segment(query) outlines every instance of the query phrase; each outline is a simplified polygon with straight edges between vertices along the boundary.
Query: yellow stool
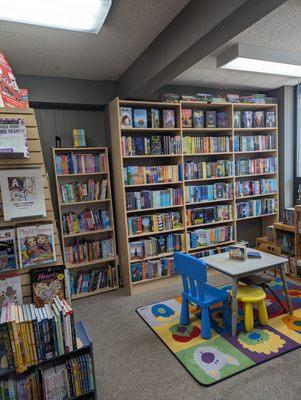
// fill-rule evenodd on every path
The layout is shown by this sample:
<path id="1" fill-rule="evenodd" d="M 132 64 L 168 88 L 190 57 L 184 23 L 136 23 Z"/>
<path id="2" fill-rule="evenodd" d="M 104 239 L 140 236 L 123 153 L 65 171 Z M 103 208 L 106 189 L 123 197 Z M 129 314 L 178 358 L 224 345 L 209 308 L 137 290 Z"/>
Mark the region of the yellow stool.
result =
<path id="1" fill-rule="evenodd" d="M 266 325 L 268 321 L 268 316 L 265 302 L 266 294 L 263 289 L 257 287 L 247 286 L 239 286 L 237 290 L 237 301 L 243 303 L 243 309 L 245 321 L 245 328 L 247 332 L 253 331 L 254 324 L 253 309 L 252 304 L 257 302 L 258 306 L 258 312 L 259 320 L 262 325 Z M 231 297 L 232 295 L 232 291 L 230 291 Z"/>

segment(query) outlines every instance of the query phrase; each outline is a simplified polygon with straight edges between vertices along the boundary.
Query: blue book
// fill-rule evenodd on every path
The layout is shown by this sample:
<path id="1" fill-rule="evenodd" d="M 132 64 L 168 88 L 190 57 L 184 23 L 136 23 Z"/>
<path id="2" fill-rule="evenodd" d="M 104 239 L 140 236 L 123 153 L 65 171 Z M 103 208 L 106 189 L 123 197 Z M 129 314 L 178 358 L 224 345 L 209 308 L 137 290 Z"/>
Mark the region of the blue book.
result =
<path id="1" fill-rule="evenodd" d="M 136 128 L 147 128 L 147 110 L 145 109 L 133 109 L 133 126 Z"/>

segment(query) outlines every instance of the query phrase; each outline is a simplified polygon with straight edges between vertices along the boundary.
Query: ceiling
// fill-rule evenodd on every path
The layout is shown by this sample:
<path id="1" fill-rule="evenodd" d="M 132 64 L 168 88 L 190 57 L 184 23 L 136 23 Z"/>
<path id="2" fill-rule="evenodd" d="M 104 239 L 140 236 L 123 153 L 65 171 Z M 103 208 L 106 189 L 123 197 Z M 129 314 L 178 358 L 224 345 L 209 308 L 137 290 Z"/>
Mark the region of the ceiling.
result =
<path id="1" fill-rule="evenodd" d="M 92 34 L 68 31 L 15 23 L 0 21 L 1 49 L 8 59 L 16 74 L 22 74 L 100 80 L 116 80 L 181 10 L 190 0 L 112 0 L 113 4 L 105 23 L 98 35 Z"/>
<path id="2" fill-rule="evenodd" d="M 253 46 L 268 48 L 301 54 L 301 0 L 291 0 L 283 5 L 237 36 L 225 46 L 219 49 L 214 53 L 193 66 L 173 80 L 170 84 L 200 86 L 204 87 L 221 88 L 260 89 L 266 90 L 269 89 L 274 89 L 284 85 L 296 85 L 301 79 L 280 76 L 246 72 L 242 72 L 216 68 L 216 56 L 220 54 L 228 48 L 237 43 Z"/>

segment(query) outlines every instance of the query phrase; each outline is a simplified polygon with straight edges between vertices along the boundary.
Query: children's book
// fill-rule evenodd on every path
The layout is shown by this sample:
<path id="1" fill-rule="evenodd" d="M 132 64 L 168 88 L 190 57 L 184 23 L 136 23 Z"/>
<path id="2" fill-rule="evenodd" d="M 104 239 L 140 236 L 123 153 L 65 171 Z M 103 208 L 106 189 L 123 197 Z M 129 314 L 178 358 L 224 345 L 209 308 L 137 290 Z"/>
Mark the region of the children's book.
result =
<path id="1" fill-rule="evenodd" d="M 188 127 L 192 127 L 192 110 L 190 109 L 182 109 L 182 126 L 187 128 Z"/>
<path id="2" fill-rule="evenodd" d="M 265 123 L 264 118 L 264 111 L 254 111 L 254 127 L 258 128 L 259 127 L 264 127 Z"/>
<path id="3" fill-rule="evenodd" d="M 133 109 L 133 126 L 136 128 L 147 128 L 147 110 L 145 109 Z"/>
<path id="4" fill-rule="evenodd" d="M 120 120 L 121 128 L 133 127 L 132 111 L 132 108 L 128 107 L 120 107 Z"/>
<path id="5" fill-rule="evenodd" d="M 9 170 L 1 170 L 0 181 L 2 195 L 4 219 L 6 221 L 17 218 L 23 218 L 35 216 L 46 216 L 46 209 L 43 186 L 41 168 L 29 168 Z"/>
<path id="6" fill-rule="evenodd" d="M 276 125 L 276 117 L 275 112 L 271 111 L 267 111 L 266 114 L 266 127 L 275 127 Z"/>
<path id="7" fill-rule="evenodd" d="M 19 304 L 23 304 L 23 301 L 21 285 L 21 280 L 19 274 L 16 272 L 10 272 L 12 273 L 0 274 L 0 307 L 12 302 Z"/>
<path id="8" fill-rule="evenodd" d="M 245 128 L 252 128 L 253 126 L 253 111 L 243 111 L 242 114 L 242 127 Z"/>
<path id="9" fill-rule="evenodd" d="M 0 232 L 0 271 L 12 270 L 17 269 L 17 255 L 15 237 L 15 233 L 14 229 L 2 229 Z"/>
<path id="10" fill-rule="evenodd" d="M 216 113 L 216 124 L 218 128 L 228 128 L 229 126 L 229 113 L 227 112 L 221 111 Z"/>
<path id="11" fill-rule="evenodd" d="M 196 128 L 203 128 L 204 126 L 204 111 L 202 110 L 193 110 L 193 127 Z"/>
<path id="12" fill-rule="evenodd" d="M 175 126 L 175 111 L 171 109 L 164 109 L 163 112 L 163 127 L 166 128 L 174 128 Z"/>
<path id="13" fill-rule="evenodd" d="M 0 152 L 17 153 L 23 153 L 23 158 L 29 158 L 30 156 L 28 142 L 26 132 L 25 122 L 24 118 L 0 118 Z"/>
<path id="14" fill-rule="evenodd" d="M 64 297 L 64 266 L 54 266 L 50 268 L 36 268 L 30 270 L 30 281 L 32 292 L 32 300 L 35 306 L 39 308 L 46 304 L 53 303 L 55 297 L 57 296 L 61 299 L 65 298 Z"/>
<path id="15" fill-rule="evenodd" d="M 143 275 L 142 264 L 140 263 L 134 263 L 132 264 L 131 265 L 131 281 L 134 282 L 141 281 L 143 279 Z"/>
<path id="16" fill-rule="evenodd" d="M 51 224 L 40 224 L 42 225 L 31 226 L 17 227 L 18 246 L 20 265 L 21 268 L 25 268 L 39 264 L 50 263 L 56 261 L 54 240 L 53 225 Z"/>
<path id="17" fill-rule="evenodd" d="M 233 117 L 234 124 L 234 128 L 241 128 L 241 111 L 234 111 L 234 119 Z"/>
<path id="18" fill-rule="evenodd" d="M 151 127 L 154 128 L 160 128 L 160 111 L 159 109 L 151 108 Z"/>
<path id="19" fill-rule="evenodd" d="M 216 126 L 216 111 L 205 111 L 206 123 L 206 127 L 209 128 L 215 128 Z"/>

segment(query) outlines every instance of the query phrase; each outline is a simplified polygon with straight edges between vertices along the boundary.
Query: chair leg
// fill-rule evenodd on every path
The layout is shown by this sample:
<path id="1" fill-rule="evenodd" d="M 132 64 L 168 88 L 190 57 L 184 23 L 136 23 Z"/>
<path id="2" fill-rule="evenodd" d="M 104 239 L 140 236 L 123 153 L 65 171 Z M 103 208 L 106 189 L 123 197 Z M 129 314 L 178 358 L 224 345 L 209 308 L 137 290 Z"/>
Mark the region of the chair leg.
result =
<path id="1" fill-rule="evenodd" d="M 182 298 L 182 303 L 180 319 L 180 323 L 183 325 L 188 325 L 190 323 L 189 316 L 189 305 L 188 300 L 183 297 Z"/>
<path id="2" fill-rule="evenodd" d="M 253 330 L 254 324 L 254 320 L 252 303 L 244 303 L 244 307 L 245 327 L 246 331 L 249 332 Z"/>
<path id="3" fill-rule="evenodd" d="M 263 300 L 258 303 L 258 312 L 259 320 L 262 325 L 266 325 L 268 322 L 268 317 L 266 305 L 264 300 Z"/>
<path id="4" fill-rule="evenodd" d="M 202 338 L 206 339 L 210 339 L 211 337 L 211 327 L 209 310 L 207 307 L 203 307 L 202 309 L 201 320 L 201 334 Z"/>
<path id="5" fill-rule="evenodd" d="M 229 304 L 228 299 L 223 301 L 223 323 L 225 327 L 231 327 L 231 323 L 230 308 Z"/>

